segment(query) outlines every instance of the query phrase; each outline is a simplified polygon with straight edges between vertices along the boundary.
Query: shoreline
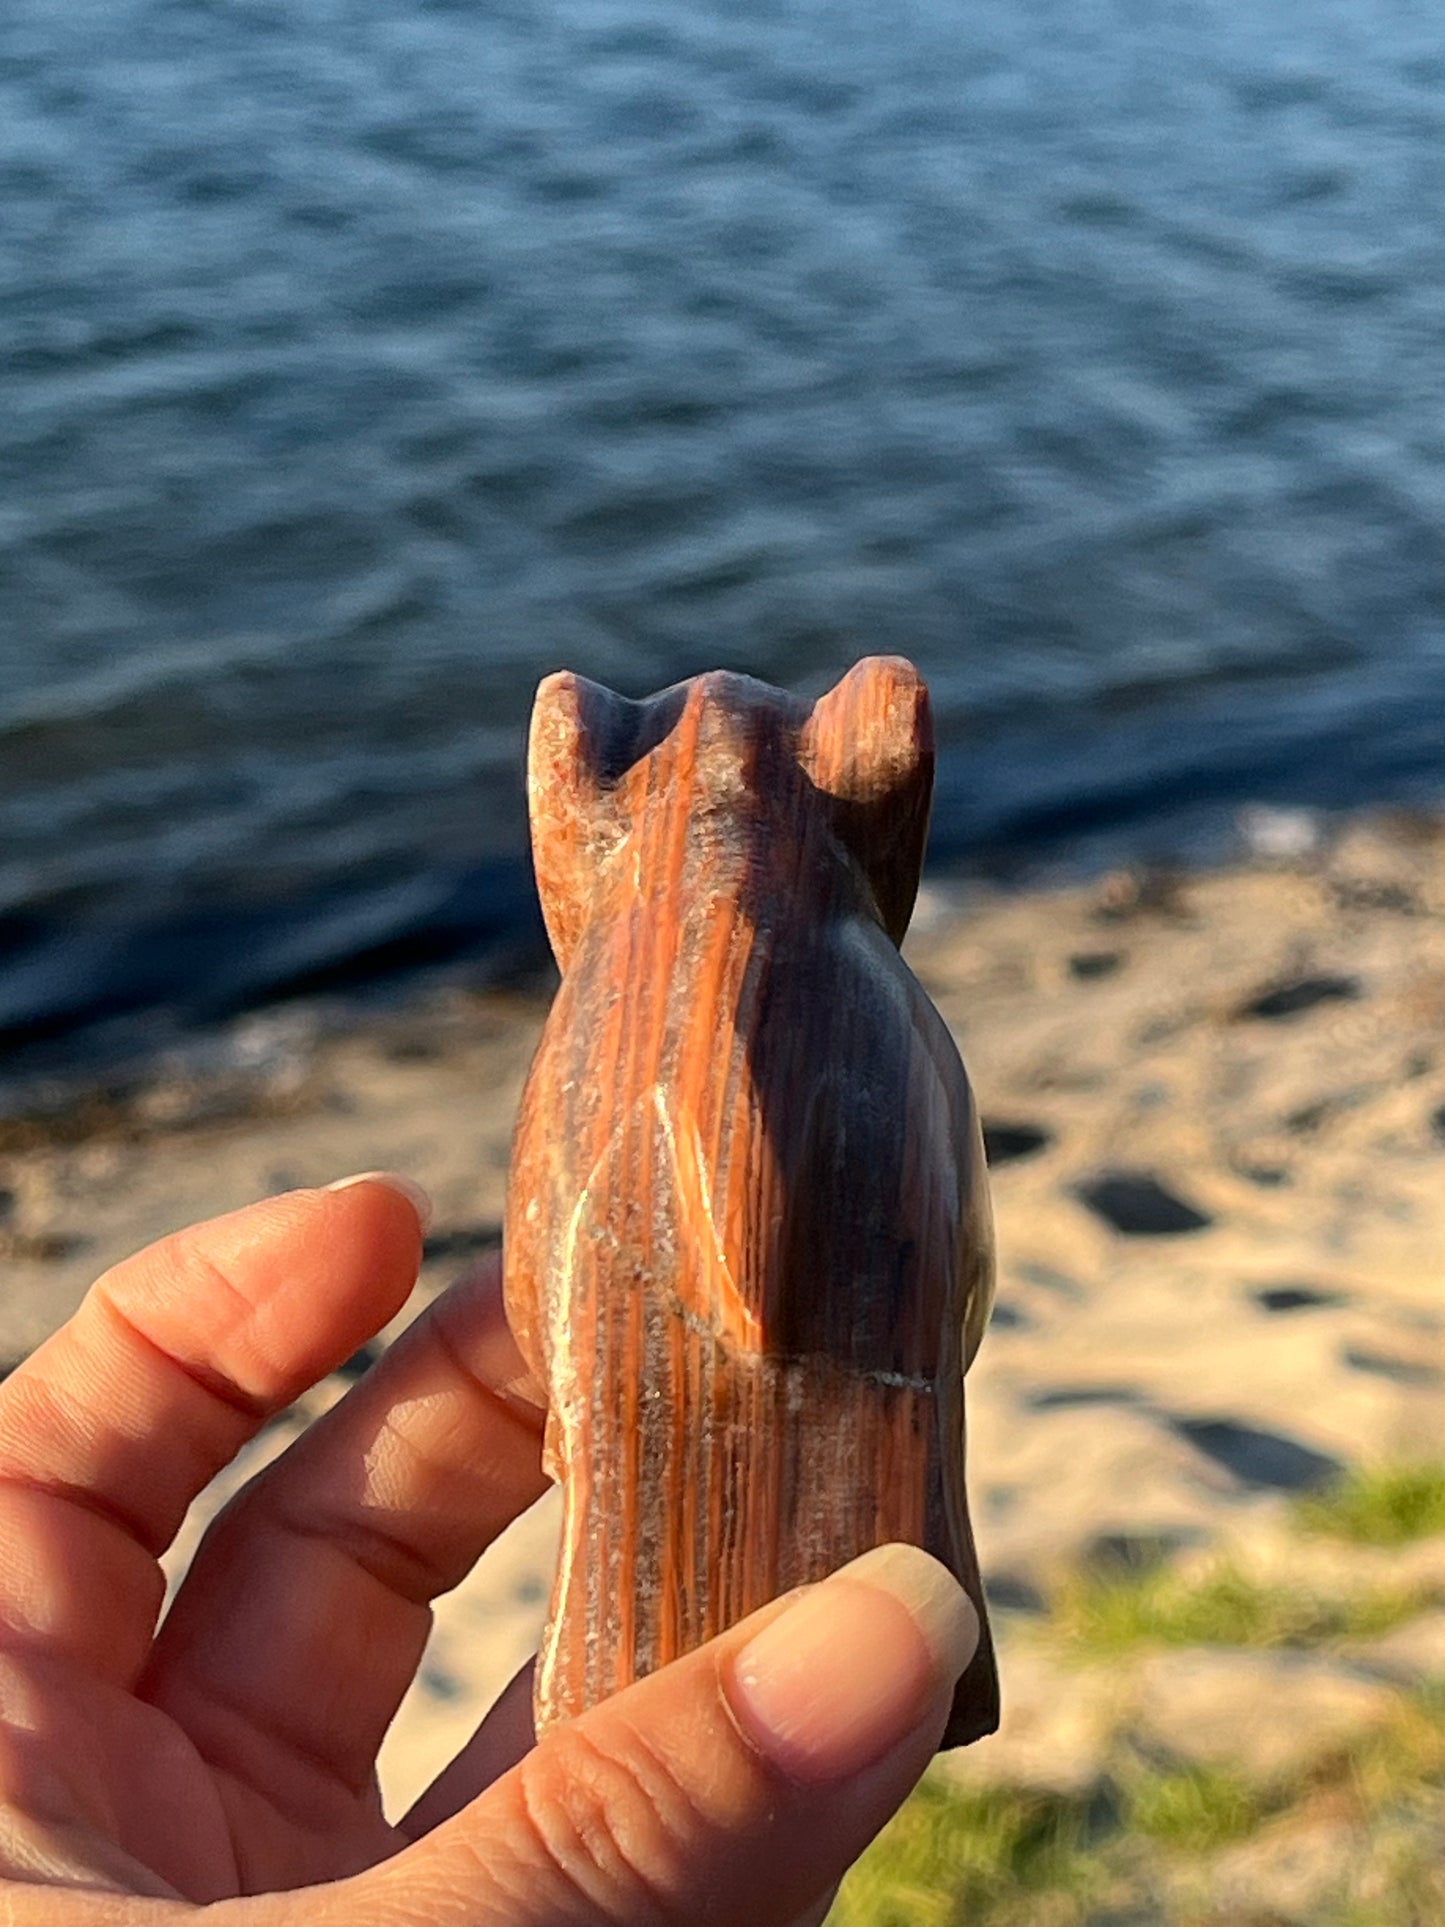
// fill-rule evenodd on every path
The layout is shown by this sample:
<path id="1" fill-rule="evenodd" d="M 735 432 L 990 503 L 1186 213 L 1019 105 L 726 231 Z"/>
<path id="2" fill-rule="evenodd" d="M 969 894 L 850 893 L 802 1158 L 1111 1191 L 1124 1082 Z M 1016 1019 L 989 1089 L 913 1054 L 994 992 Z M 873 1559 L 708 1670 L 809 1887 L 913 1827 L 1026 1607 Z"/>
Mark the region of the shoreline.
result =
<path id="1" fill-rule="evenodd" d="M 1020 885 L 926 873 L 904 954 L 958 1037 L 987 1125 L 996 1194 L 1070 1199 L 1091 1254 L 1103 1232 L 1121 1252 L 1150 1232 L 1110 1222 L 1110 1211 L 1179 1212 L 1167 1203 L 1083 1198 L 1077 1190 L 1111 1166 L 1161 1162 L 1179 1168 L 1180 1207 L 1217 1223 L 1234 1211 L 1260 1231 L 1285 1219 L 1297 1169 L 1368 1150 L 1364 1112 L 1390 1083 L 1405 1135 L 1411 1087 L 1420 1090 L 1422 1156 L 1445 1144 L 1445 1053 L 1433 1043 L 1445 1026 L 1445 818 L 1395 810 L 1328 821 L 1304 812 L 1266 812 L 1252 831 L 1255 855 L 1194 869 L 1138 865 L 1084 878 Z M 0 1251 L 11 1267 L 12 1289 L 0 1311 L 0 1368 L 69 1312 L 85 1276 L 148 1237 L 225 1208 L 263 1191 L 392 1162 L 411 1169 L 438 1194 L 425 1276 L 499 1235 L 511 1116 L 556 980 L 550 965 L 515 975 L 509 988 L 438 977 L 355 1000 L 320 999 L 273 1004 L 123 1070 L 41 1079 L 0 1115 Z M 1208 1058 L 1223 1048 L 1232 1069 L 1209 1080 Z M 1165 1225 L 1160 1249 L 1189 1250 Z M 1410 1217 L 1399 1199 L 1384 1221 Z"/>
<path id="2" fill-rule="evenodd" d="M 322 894 L 225 920 L 196 907 L 96 927 L 67 918 L 14 939 L 0 979 L 0 1123 L 34 1112 L 55 1113 L 101 1089 L 124 1094 L 170 1073 L 196 1076 L 243 1070 L 260 1054 L 349 1031 L 448 991 L 551 989 L 554 975 L 528 862 L 520 853 L 467 872 L 418 873 L 411 896 L 431 905 L 414 921 L 398 915 L 394 891 Z M 1445 797 L 1413 785 L 1394 795 L 1386 785 L 1373 803 L 1312 794 L 1329 784 L 1303 784 L 1299 802 L 1273 802 L 1270 783 L 1254 795 L 1211 794 L 1207 780 L 1198 796 L 1090 789 L 1080 766 L 1081 750 L 1072 738 L 1055 746 L 1063 777 L 1057 793 L 1005 800 L 992 834 L 977 792 L 1006 784 L 1007 768 L 956 749 L 939 763 L 924 889 L 947 902 L 972 893 L 1035 896 L 1088 885 L 1116 872 L 1192 876 L 1287 857 L 1317 857 L 1359 822 L 1445 822 Z"/>

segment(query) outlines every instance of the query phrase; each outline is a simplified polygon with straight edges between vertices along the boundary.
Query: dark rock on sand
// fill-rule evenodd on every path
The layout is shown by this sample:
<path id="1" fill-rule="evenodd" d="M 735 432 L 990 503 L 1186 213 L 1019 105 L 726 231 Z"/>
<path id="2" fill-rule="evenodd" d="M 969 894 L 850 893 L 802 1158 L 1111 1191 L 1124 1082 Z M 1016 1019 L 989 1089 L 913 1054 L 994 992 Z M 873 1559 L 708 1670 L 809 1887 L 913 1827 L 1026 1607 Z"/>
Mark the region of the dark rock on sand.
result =
<path id="1" fill-rule="evenodd" d="M 1075 1196 L 1113 1229 L 1125 1236 L 1176 1236 L 1208 1228 L 1213 1218 L 1189 1203 L 1149 1172 L 1114 1170 L 1083 1181 L 1075 1187 Z"/>

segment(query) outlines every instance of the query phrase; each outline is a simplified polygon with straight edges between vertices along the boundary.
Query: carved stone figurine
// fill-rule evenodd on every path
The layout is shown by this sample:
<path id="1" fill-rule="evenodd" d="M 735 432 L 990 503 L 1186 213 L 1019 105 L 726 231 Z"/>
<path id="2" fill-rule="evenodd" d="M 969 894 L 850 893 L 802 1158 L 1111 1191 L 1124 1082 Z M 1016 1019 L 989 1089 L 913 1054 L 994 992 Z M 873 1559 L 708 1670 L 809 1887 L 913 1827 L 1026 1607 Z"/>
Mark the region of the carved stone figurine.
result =
<path id="1" fill-rule="evenodd" d="M 696 1646 L 787 1589 L 814 1581 L 873 1545 L 900 1538 L 926 1547 L 957 1574 L 981 1612 L 982 1644 L 960 1684 L 943 1745 L 965 1744 L 997 1725 L 997 1683 L 965 1493 L 963 1377 L 986 1323 L 994 1288 L 991 1220 L 979 1126 L 963 1065 L 946 1027 L 897 952 L 915 900 L 931 799 L 933 761 L 927 687 L 906 661 L 865 659 L 813 706 L 735 673 L 710 673 L 637 703 L 566 672 L 547 677 L 537 694 L 530 735 L 529 794 L 537 885 L 562 979 L 525 1091 L 515 1141 L 506 1230 L 506 1305 L 521 1349 L 550 1392 L 545 1462 L 565 1491 L 561 1555 L 535 1687 L 538 1728 L 571 1715 Z"/>

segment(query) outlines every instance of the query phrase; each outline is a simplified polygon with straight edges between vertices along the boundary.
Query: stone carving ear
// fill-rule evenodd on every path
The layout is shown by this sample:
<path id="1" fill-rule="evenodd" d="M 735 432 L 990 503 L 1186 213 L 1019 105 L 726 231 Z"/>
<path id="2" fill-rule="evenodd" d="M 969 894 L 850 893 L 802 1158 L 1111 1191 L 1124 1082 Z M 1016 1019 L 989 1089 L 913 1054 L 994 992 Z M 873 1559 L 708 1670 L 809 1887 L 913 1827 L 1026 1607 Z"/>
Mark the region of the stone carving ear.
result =
<path id="1" fill-rule="evenodd" d="M 926 842 L 933 789 L 934 745 L 927 685 L 912 664 L 895 656 L 860 660 L 814 707 L 798 739 L 800 762 L 816 789 L 831 799 L 835 834 L 857 861 L 873 891 L 884 926 L 895 943 L 901 943 L 914 907 Z"/>
<path id="2" fill-rule="evenodd" d="M 528 748 L 528 800 L 536 883 L 549 939 L 560 970 L 565 971 L 586 923 L 593 882 L 620 832 L 609 794 L 631 761 L 643 707 L 597 683 L 565 671 L 550 675 L 540 683 L 533 707 Z"/>

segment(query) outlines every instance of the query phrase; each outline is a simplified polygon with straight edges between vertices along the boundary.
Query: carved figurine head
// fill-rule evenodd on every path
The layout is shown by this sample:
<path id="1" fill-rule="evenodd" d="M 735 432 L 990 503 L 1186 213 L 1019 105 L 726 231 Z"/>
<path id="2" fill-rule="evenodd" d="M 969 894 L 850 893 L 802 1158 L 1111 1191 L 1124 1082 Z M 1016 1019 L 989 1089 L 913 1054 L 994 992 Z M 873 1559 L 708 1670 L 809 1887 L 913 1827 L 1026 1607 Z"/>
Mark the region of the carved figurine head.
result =
<path id="1" fill-rule="evenodd" d="M 529 747 L 529 794 L 538 892 L 554 954 L 564 972 L 591 902 L 598 873 L 640 823 L 648 802 L 669 786 L 675 805 L 690 823 L 716 824 L 720 815 L 732 816 L 735 834 L 777 835 L 778 822 L 813 807 L 867 882 L 883 924 L 896 944 L 902 941 L 916 896 L 932 797 L 934 750 L 928 691 L 916 669 L 902 658 L 863 659 L 813 706 L 747 676 L 715 671 L 636 702 L 568 671 L 547 676 L 536 693 Z"/>

